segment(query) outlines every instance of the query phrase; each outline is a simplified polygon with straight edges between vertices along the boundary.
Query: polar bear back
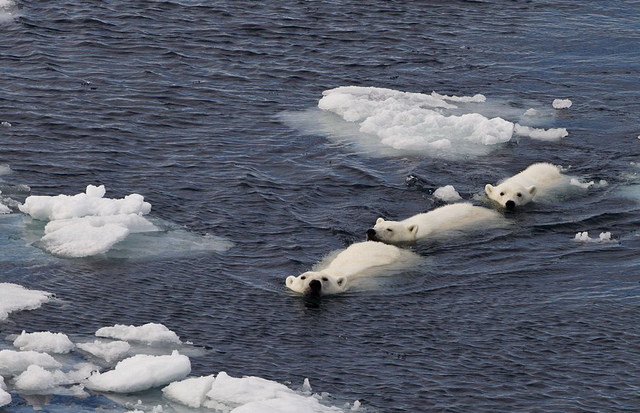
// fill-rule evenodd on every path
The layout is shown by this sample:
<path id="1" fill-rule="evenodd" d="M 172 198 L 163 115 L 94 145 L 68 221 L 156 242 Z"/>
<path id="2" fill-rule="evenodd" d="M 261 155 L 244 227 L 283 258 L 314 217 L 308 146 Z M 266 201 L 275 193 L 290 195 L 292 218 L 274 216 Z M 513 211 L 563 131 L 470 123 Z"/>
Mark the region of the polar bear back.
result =
<path id="1" fill-rule="evenodd" d="M 357 275 L 361 275 L 367 271 L 374 268 L 394 264 L 402 259 L 402 252 L 398 247 L 380 242 L 371 241 L 367 241 L 353 244 L 341 252 L 331 261 L 327 267 L 320 271 L 336 276 L 352 277 Z"/>
<path id="2" fill-rule="evenodd" d="M 517 184 L 525 187 L 536 186 L 539 191 L 554 185 L 560 181 L 563 177 L 558 166 L 548 163 L 534 163 L 524 170 L 513 176 L 505 180 L 500 184 Z"/>
<path id="3" fill-rule="evenodd" d="M 402 221 L 405 226 L 418 225 L 418 231 L 416 237 L 418 239 L 424 238 L 434 234 L 462 229 L 471 225 L 485 221 L 500 220 L 502 217 L 499 213 L 491 209 L 473 205 L 469 203 L 456 203 L 443 206 L 435 209 L 428 212 L 415 215 Z"/>

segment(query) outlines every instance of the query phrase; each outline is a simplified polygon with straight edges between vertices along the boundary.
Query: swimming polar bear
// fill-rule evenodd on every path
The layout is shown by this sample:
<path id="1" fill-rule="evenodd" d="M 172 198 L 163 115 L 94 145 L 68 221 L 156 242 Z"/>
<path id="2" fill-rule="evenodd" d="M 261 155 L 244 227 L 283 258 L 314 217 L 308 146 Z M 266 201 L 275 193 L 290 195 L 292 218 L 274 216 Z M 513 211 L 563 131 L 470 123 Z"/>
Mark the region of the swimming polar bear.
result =
<path id="1" fill-rule="evenodd" d="M 406 268 L 416 262 L 418 256 L 413 252 L 379 242 L 367 241 L 353 244 L 334 256 L 330 256 L 319 264 L 316 269 L 304 273 L 298 276 L 290 276 L 286 278 L 286 286 L 293 291 L 311 297 L 318 297 L 326 295 L 342 293 L 347 290 L 359 279 L 377 274 L 386 270 Z"/>
<path id="2" fill-rule="evenodd" d="M 490 184 L 485 185 L 485 192 L 489 198 L 508 210 L 513 210 L 520 206 L 524 205 L 542 196 L 551 189 L 561 184 L 566 181 L 566 177 L 562 174 L 558 166 L 548 163 L 535 163 L 519 173 L 503 181 L 497 187 Z"/>
<path id="3" fill-rule="evenodd" d="M 421 213 L 401 221 L 390 221 L 378 218 L 375 225 L 366 232 L 367 239 L 392 244 L 414 242 L 418 240 L 450 231 L 467 229 L 477 225 L 494 224 L 503 224 L 507 222 L 501 214 L 491 209 L 473 205 L 469 203 L 455 203 L 440 207 L 425 213 Z"/>

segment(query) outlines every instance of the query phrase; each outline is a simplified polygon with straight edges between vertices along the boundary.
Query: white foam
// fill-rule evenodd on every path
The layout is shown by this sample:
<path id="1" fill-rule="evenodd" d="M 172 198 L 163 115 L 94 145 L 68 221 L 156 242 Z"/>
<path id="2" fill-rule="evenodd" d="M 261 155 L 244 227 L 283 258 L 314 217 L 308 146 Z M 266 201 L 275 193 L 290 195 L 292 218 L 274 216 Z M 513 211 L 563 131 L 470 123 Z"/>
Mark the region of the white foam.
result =
<path id="1" fill-rule="evenodd" d="M 68 353 L 74 350 L 75 346 L 68 337 L 67 335 L 61 333 L 43 332 L 26 333 L 24 330 L 13 342 L 14 347 L 24 351 L 35 351 L 49 353 L 63 354 Z"/>
<path id="2" fill-rule="evenodd" d="M 571 107 L 573 102 L 569 99 L 554 99 L 552 103 L 552 107 L 555 109 L 567 109 Z"/>
<path id="3" fill-rule="evenodd" d="M 149 344 L 181 344 L 179 337 L 176 333 L 170 330 L 164 325 L 156 323 L 148 323 L 141 326 L 125 325 L 118 324 L 111 327 L 103 327 L 96 331 L 95 336 L 102 337 L 111 338 L 120 340 L 141 342 Z"/>
<path id="4" fill-rule="evenodd" d="M 23 373 L 30 365 L 36 365 L 48 369 L 58 369 L 63 366 L 49 354 L 31 351 L 0 350 L 0 375 L 6 377 L 10 377 Z"/>
<path id="5" fill-rule="evenodd" d="M 587 243 L 601 243 L 614 242 L 611 232 L 601 232 L 598 238 L 591 238 L 587 230 L 583 232 L 579 232 L 575 235 L 574 240 L 575 241 Z"/>
<path id="6" fill-rule="evenodd" d="M 433 195 L 437 198 L 443 201 L 448 202 L 453 202 L 463 199 L 452 185 L 445 185 L 447 186 L 437 188 L 434 192 Z"/>
<path id="7" fill-rule="evenodd" d="M 9 313 L 22 310 L 32 310 L 38 308 L 43 304 L 52 298 L 52 294 L 44 291 L 34 290 L 29 290 L 17 284 L 4 283 L 0 283 L 0 322 L 8 317 Z"/>
<path id="8" fill-rule="evenodd" d="M 114 369 L 106 372 L 93 374 L 86 382 L 86 386 L 91 390 L 107 392 L 125 393 L 138 392 L 165 385 L 177 380 L 182 380 L 190 373 L 191 369 L 189 358 L 175 351 L 170 355 L 164 355 L 158 356 L 139 354 L 121 361 L 116 365 Z"/>
<path id="9" fill-rule="evenodd" d="M 96 340 L 94 342 L 86 343 L 78 343 L 77 346 L 79 349 L 91 354 L 96 357 L 102 358 L 108 363 L 122 359 L 127 355 L 131 348 L 130 344 L 125 341 L 115 341 L 107 342 Z"/>

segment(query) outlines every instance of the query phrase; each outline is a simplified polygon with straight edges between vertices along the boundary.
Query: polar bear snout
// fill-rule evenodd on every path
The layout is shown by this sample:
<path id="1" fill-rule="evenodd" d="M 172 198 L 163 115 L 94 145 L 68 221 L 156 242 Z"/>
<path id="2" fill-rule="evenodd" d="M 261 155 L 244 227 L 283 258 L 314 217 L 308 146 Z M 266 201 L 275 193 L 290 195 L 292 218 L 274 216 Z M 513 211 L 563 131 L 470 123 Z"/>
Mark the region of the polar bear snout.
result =
<path id="1" fill-rule="evenodd" d="M 376 230 L 372 228 L 371 228 L 367 230 L 366 235 L 366 239 L 369 241 L 379 241 Z"/>
<path id="2" fill-rule="evenodd" d="M 516 205 L 515 201 L 511 200 L 507 200 L 509 201 L 506 201 L 505 206 L 506 209 L 511 211 L 515 210 Z"/>
<path id="3" fill-rule="evenodd" d="M 310 296 L 314 297 L 318 297 L 322 295 L 322 282 L 319 280 L 315 279 L 309 282 L 309 289 L 307 295 Z"/>

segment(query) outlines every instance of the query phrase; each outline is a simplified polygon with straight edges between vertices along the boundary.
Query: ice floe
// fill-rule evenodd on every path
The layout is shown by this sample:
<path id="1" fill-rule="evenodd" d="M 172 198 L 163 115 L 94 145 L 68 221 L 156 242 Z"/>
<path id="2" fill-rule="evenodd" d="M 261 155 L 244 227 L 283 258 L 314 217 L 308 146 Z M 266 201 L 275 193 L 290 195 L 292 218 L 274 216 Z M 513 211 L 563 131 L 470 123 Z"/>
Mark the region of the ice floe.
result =
<path id="1" fill-rule="evenodd" d="M 161 324 L 155 323 L 148 323 L 141 326 L 125 325 L 115 325 L 111 327 L 103 327 L 96 331 L 95 336 L 100 337 L 111 338 L 119 340 L 142 342 L 148 344 L 180 344 L 182 343 L 177 334 Z"/>
<path id="2" fill-rule="evenodd" d="M 50 355 L 45 353 L 30 351 L 0 350 L 0 375 L 6 378 L 18 375 L 27 370 L 28 366 L 35 365 L 48 369 L 59 369 L 63 365 Z"/>
<path id="3" fill-rule="evenodd" d="M 169 355 L 162 355 L 158 356 L 142 354 L 136 355 L 118 362 L 114 369 L 103 373 L 96 373 L 90 376 L 85 383 L 88 388 L 95 391 L 125 393 L 138 392 L 161 386 L 167 385 L 171 382 L 184 379 L 191 371 L 191 365 L 188 357 L 175 351 Z"/>
<path id="4" fill-rule="evenodd" d="M 445 202 L 453 202 L 463 199 L 452 185 L 445 185 L 447 186 L 437 188 L 433 194 L 436 198 L 441 200 Z"/>
<path id="5" fill-rule="evenodd" d="M 13 342 L 13 346 L 21 350 L 29 350 L 48 353 L 65 354 L 74 350 L 75 346 L 68 337 L 68 336 L 62 333 L 42 332 L 26 333 L 24 330 Z"/>
<path id="6" fill-rule="evenodd" d="M 0 283 L 0 321 L 5 320 L 11 312 L 36 309 L 46 302 L 52 299 L 53 295 L 50 293 L 44 291 L 34 290 L 29 290 L 20 285 L 8 283 Z"/>
<path id="7" fill-rule="evenodd" d="M 148 216 L 152 205 L 145 201 L 143 195 L 131 194 L 119 199 L 105 198 L 106 190 L 104 186 L 87 185 L 85 192 L 74 195 L 63 195 L 49 196 L 33 195 L 26 198 L 23 204 L 18 205 L 18 209 L 37 221 L 46 222 L 43 232 L 33 244 L 54 255 L 66 258 L 79 258 L 111 253 L 116 258 L 132 258 L 168 254 L 178 254 L 194 252 L 216 252 L 227 251 L 233 244 L 222 238 L 211 235 L 201 236 L 156 219 L 153 223 Z"/>
<path id="8" fill-rule="evenodd" d="M 552 103 L 552 107 L 555 109 L 567 109 L 571 107 L 573 102 L 569 99 L 554 99 Z"/>
<path id="9" fill-rule="evenodd" d="M 500 145 L 510 141 L 514 135 L 525 136 L 535 139 L 549 141 L 557 140 L 569 134 L 565 128 L 539 129 L 534 125 L 547 122 L 554 117 L 541 109 L 517 110 L 505 104 L 498 105 L 488 102 L 484 95 L 478 94 L 471 96 L 448 96 L 434 92 L 430 94 L 416 93 L 373 87 L 345 86 L 324 91 L 317 107 L 324 113 L 337 115 L 343 122 L 316 116 L 317 127 L 309 127 L 310 121 L 302 114 L 285 113 L 280 116 L 287 123 L 294 127 L 319 132 L 339 141 L 354 143 L 368 151 L 386 155 L 412 154 L 442 158 L 460 158 L 486 155 Z M 526 122 L 522 125 L 516 122 Z"/>
<path id="10" fill-rule="evenodd" d="M 82 343 L 77 343 L 77 348 L 99 358 L 103 359 L 108 363 L 122 359 L 128 354 L 131 349 L 131 345 L 125 341 L 115 341 L 107 342 L 96 340 L 92 342 Z"/>

